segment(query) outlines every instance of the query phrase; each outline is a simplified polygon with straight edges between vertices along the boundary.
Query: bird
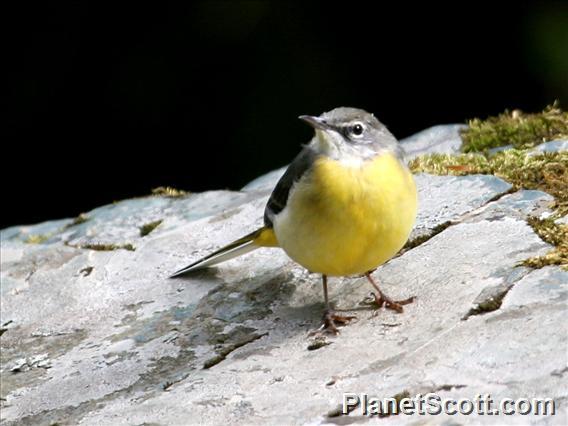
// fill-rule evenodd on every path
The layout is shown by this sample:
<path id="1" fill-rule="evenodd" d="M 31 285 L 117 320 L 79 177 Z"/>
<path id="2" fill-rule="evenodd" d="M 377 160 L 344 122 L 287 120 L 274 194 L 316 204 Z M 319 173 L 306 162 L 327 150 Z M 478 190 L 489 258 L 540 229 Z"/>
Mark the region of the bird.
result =
<path id="1" fill-rule="evenodd" d="M 290 164 L 276 185 L 264 209 L 264 226 L 173 273 L 172 278 L 223 262 L 262 247 L 280 247 L 294 261 L 311 272 L 321 274 L 325 307 L 321 329 L 337 335 L 339 326 L 345 325 L 356 317 L 338 314 L 330 304 L 328 292 L 328 277 L 352 277 L 365 276 L 376 292 L 372 292 L 373 302 L 378 308 L 384 306 L 401 313 L 404 305 L 411 303 L 414 297 L 396 301 L 384 294 L 371 274 L 377 268 L 395 256 L 406 243 L 413 228 L 417 212 L 417 191 L 413 176 L 406 163 L 403 149 L 390 131 L 372 114 L 357 108 L 339 107 L 317 116 L 303 115 L 298 117 L 313 128 L 314 136 Z"/>

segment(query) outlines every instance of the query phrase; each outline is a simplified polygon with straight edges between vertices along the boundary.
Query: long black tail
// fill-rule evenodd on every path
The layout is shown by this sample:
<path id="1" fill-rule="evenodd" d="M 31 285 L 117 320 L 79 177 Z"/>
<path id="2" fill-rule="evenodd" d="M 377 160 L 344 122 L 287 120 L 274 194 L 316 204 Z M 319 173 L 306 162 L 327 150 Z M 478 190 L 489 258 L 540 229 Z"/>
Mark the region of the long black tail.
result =
<path id="1" fill-rule="evenodd" d="M 255 244 L 255 239 L 263 232 L 265 228 L 261 228 L 251 233 L 204 257 L 181 269 L 172 274 L 169 278 L 173 278 L 189 272 L 208 267 L 239 256 L 252 251 L 262 246 Z"/>

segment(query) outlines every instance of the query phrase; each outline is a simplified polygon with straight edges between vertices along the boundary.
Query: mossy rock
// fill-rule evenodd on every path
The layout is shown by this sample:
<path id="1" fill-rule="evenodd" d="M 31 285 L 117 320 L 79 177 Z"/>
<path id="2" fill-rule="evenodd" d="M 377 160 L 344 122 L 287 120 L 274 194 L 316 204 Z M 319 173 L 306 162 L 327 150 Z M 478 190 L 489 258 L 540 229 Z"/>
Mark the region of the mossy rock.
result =
<path id="1" fill-rule="evenodd" d="M 543 142 L 559 139 L 568 139 L 568 113 L 561 110 L 556 102 L 555 104 L 546 107 L 542 112 L 529 114 L 519 110 L 507 111 L 495 117 L 490 117 L 484 120 L 476 118 L 468 121 L 468 128 L 464 129 L 461 134 L 463 141 L 462 150 L 467 153 L 474 152 L 484 152 L 493 148 L 510 145 L 515 148 L 520 149 L 531 148 Z"/>

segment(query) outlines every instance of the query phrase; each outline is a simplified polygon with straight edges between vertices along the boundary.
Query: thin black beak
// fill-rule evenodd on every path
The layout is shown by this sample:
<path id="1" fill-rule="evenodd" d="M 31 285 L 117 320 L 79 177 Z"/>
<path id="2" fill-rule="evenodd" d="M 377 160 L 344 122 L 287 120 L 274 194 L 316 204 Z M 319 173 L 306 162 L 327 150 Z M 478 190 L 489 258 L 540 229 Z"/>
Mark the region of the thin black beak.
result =
<path id="1" fill-rule="evenodd" d="M 327 122 L 319 117 L 306 115 L 302 115 L 298 117 L 298 118 L 304 121 L 309 124 L 309 125 L 315 129 L 327 130 L 332 128 L 327 123 Z"/>

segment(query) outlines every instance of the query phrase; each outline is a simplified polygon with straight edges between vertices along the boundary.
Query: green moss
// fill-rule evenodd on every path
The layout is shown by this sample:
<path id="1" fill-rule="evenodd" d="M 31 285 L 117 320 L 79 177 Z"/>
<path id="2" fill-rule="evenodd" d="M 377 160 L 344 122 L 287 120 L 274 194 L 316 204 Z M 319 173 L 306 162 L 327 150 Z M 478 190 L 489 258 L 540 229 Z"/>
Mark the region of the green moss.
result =
<path id="1" fill-rule="evenodd" d="M 532 216 L 527 219 L 527 223 L 532 227 L 542 240 L 552 245 L 557 246 L 564 244 L 568 244 L 568 225 L 557 224 L 553 219 L 549 218 L 542 219 Z"/>
<path id="2" fill-rule="evenodd" d="M 41 244 L 48 240 L 52 235 L 53 234 L 30 234 L 24 239 L 24 243 L 33 244 Z"/>
<path id="3" fill-rule="evenodd" d="M 568 271 L 568 253 L 564 247 L 565 250 L 555 249 L 546 254 L 546 255 L 529 258 L 523 261 L 521 265 L 536 269 L 542 268 L 546 266 L 554 265 L 561 266 L 564 270 Z"/>
<path id="4" fill-rule="evenodd" d="M 185 196 L 189 194 L 188 192 L 182 190 L 167 186 L 163 186 L 152 189 L 151 194 L 157 196 L 162 196 L 172 198 L 180 198 Z"/>
<path id="5" fill-rule="evenodd" d="M 422 172 L 441 175 L 448 175 L 491 174 L 503 178 L 513 185 L 515 189 L 543 190 L 555 197 L 555 208 L 559 215 L 565 215 L 568 211 L 568 152 L 557 152 L 532 155 L 528 150 L 520 150 L 512 149 L 489 156 L 474 153 L 457 155 L 433 154 L 411 160 L 410 167 L 413 172 Z"/>
<path id="6" fill-rule="evenodd" d="M 542 239 L 555 247 L 552 251 L 543 256 L 531 258 L 524 261 L 523 265 L 538 268 L 548 265 L 568 265 L 568 231 L 566 225 L 559 225 L 554 222 L 554 218 L 567 215 L 568 209 L 568 152 L 545 153 L 534 155 L 527 150 L 520 150 L 512 149 L 489 156 L 481 154 L 462 154 L 457 156 L 438 154 L 434 154 L 414 159 L 409 165 L 414 172 L 423 172 L 442 175 L 492 174 L 502 178 L 511 183 L 515 190 L 520 189 L 540 190 L 551 194 L 555 199 L 553 207 L 556 211 L 552 217 L 548 219 L 529 218 L 528 223 Z"/>
<path id="7" fill-rule="evenodd" d="M 331 344 L 333 343 L 328 341 L 324 338 L 317 338 L 307 346 L 307 350 L 310 351 L 316 350 Z"/>
<path id="8" fill-rule="evenodd" d="M 540 113 L 528 114 L 519 110 L 507 111 L 495 117 L 489 117 L 485 120 L 475 119 L 469 121 L 467 129 L 463 130 L 461 135 L 464 142 L 462 149 L 465 153 L 474 152 L 483 152 L 489 149 L 507 145 L 511 145 L 515 148 L 520 149 L 530 148 L 543 142 L 568 137 L 568 113 L 561 110 L 556 102 L 552 105 L 548 106 Z"/>
<path id="9" fill-rule="evenodd" d="M 86 222 L 90 218 L 84 213 L 82 213 L 75 218 L 74 218 L 72 222 L 67 224 L 56 231 L 51 232 L 46 234 L 31 234 L 27 236 L 24 240 L 25 243 L 32 244 L 42 244 L 50 238 L 59 233 L 64 231 L 70 227 Z"/>
<path id="10" fill-rule="evenodd" d="M 512 287 L 512 285 L 502 285 L 495 289 L 492 294 L 480 301 L 472 308 L 468 312 L 461 320 L 466 320 L 470 317 L 474 315 L 479 315 L 498 310 L 501 306 L 504 299 Z"/>
<path id="11" fill-rule="evenodd" d="M 89 220 L 89 216 L 85 213 L 81 213 L 76 217 L 74 218 L 72 223 L 68 226 L 73 226 L 81 224 Z"/>
<path id="12" fill-rule="evenodd" d="M 521 263 L 522 265 L 534 268 L 541 268 L 550 265 L 559 265 L 568 271 L 568 225 L 558 224 L 551 218 L 542 219 L 535 217 L 529 217 L 527 221 L 528 223 L 542 240 L 554 246 L 553 249 L 543 256 L 538 256 L 527 259 Z"/>
<path id="13" fill-rule="evenodd" d="M 65 225 L 60 231 L 64 231 L 71 227 L 84 223 L 90 219 L 88 215 L 86 213 L 82 213 L 78 215 L 78 216 L 74 218 L 72 222 Z"/>
<path id="14" fill-rule="evenodd" d="M 149 234 L 153 231 L 161 224 L 163 220 L 155 220 L 157 221 L 150 222 L 141 226 L 140 225 L 139 231 L 140 229 L 140 236 L 143 237 Z"/>
<path id="15" fill-rule="evenodd" d="M 90 243 L 86 243 L 88 244 L 76 245 L 67 244 L 69 246 L 82 249 L 86 249 L 98 251 L 112 251 L 120 249 L 131 251 L 135 251 L 135 247 L 129 243 L 124 244 L 120 244 Z"/>

